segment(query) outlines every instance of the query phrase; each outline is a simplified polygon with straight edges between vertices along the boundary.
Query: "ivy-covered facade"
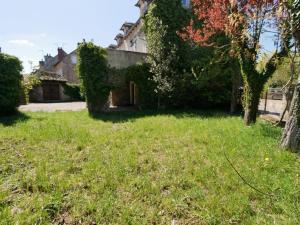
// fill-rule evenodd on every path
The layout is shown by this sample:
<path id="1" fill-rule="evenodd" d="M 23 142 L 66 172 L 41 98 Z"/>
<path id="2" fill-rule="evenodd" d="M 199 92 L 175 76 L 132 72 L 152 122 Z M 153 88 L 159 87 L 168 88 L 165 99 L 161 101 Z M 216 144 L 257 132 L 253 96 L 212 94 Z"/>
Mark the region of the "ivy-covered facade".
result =
<path id="1" fill-rule="evenodd" d="M 117 44 L 115 46 L 114 44 L 110 45 L 110 48 L 121 50 L 139 52 L 147 53 L 147 44 L 145 34 L 143 30 L 143 17 L 144 17 L 153 1 L 154 0 L 138 0 L 138 2 L 134 5 L 139 8 L 140 12 L 140 16 L 138 20 L 134 23 L 130 22 L 124 22 L 124 23 L 119 30 L 123 32 L 116 35 L 115 40 Z M 190 0 L 181 0 L 182 2 L 183 7 L 188 8 L 190 7 Z"/>

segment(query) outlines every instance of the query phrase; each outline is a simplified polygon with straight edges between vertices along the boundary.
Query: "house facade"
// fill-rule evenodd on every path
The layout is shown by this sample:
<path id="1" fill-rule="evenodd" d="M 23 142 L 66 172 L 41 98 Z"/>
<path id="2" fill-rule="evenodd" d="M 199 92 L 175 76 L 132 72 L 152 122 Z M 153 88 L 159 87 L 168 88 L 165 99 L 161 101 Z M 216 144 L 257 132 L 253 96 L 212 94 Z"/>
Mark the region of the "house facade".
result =
<path id="1" fill-rule="evenodd" d="M 39 69 L 33 72 L 36 76 L 40 79 L 41 83 L 39 86 L 34 88 L 30 94 L 30 102 L 44 102 L 67 101 L 72 100 L 70 96 L 66 95 L 64 90 L 67 83 L 77 84 L 79 83 L 79 79 L 75 72 L 76 62 L 77 64 L 76 54 L 76 50 L 68 54 L 61 48 L 57 48 L 57 55 L 54 57 L 48 54 L 44 56 L 44 60 L 39 62 Z"/>
<path id="2" fill-rule="evenodd" d="M 122 31 L 122 33 L 117 34 L 116 38 L 115 36 L 116 45 L 111 45 L 112 48 L 119 50 L 138 52 L 147 53 L 147 47 L 146 38 L 142 28 L 143 26 L 143 19 L 142 21 L 143 16 L 144 16 L 153 0 L 138 0 L 138 2 L 134 5 L 139 8 L 140 13 L 139 18 L 136 23 L 126 22 L 121 26 L 120 31 Z M 183 7 L 188 8 L 190 7 L 190 0 L 181 0 L 183 5 Z"/>
<path id="3" fill-rule="evenodd" d="M 66 95 L 64 88 L 67 83 L 75 84 L 79 84 L 79 78 L 76 73 L 77 55 L 75 50 L 68 54 L 61 48 L 58 48 L 58 54 L 53 57 L 48 54 L 44 56 L 44 60 L 40 62 L 39 70 L 34 71 L 34 73 L 40 80 L 42 84 L 34 88 L 30 95 L 30 102 L 51 102 L 68 101 L 72 100 L 71 97 Z M 114 76 L 111 76 L 111 83 L 117 84 L 118 88 L 111 91 L 109 99 L 110 106 L 121 106 L 138 105 L 138 89 L 135 84 L 122 80 L 113 80 Z M 107 60 L 110 68 L 121 69 L 137 64 L 142 63 L 145 61 L 146 54 L 141 52 L 126 51 L 109 48 L 107 50 Z"/>
<path id="4" fill-rule="evenodd" d="M 40 79 L 42 81 L 40 86 L 34 89 L 32 93 L 32 101 L 40 102 L 57 101 L 67 101 L 72 99 L 64 93 L 64 86 L 66 83 L 79 84 L 79 79 L 76 73 L 76 69 L 77 59 L 76 50 L 68 54 L 61 48 L 58 48 L 57 55 L 53 57 L 48 54 L 44 56 L 44 60 L 40 62 L 39 69 L 35 73 Z M 143 18 L 153 0 L 137 0 L 139 1 L 134 5 L 139 8 L 140 13 L 139 18 L 136 23 L 126 22 L 119 28 L 122 32 L 115 37 L 116 45 L 110 45 L 107 49 L 108 56 L 107 57 L 108 63 L 111 68 L 122 69 L 135 64 L 144 62 L 147 52 L 147 47 L 145 35 L 142 28 L 143 26 Z M 125 83 L 121 80 L 120 88 L 111 92 L 110 97 L 110 106 L 117 106 L 138 105 L 138 95 L 139 91 L 137 85 L 133 82 Z M 184 7 L 190 7 L 190 0 L 181 0 Z"/>

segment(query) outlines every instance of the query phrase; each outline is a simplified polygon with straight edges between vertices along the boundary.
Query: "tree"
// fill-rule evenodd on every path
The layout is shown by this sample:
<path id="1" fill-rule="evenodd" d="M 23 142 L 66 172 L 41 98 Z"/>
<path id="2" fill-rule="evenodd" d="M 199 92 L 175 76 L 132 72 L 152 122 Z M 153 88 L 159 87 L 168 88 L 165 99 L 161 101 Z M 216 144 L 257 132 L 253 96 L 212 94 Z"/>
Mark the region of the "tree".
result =
<path id="1" fill-rule="evenodd" d="M 216 44 L 212 40 L 213 36 L 219 33 L 224 33 L 231 41 L 230 55 L 238 56 L 240 68 L 244 83 L 243 103 L 245 114 L 244 119 L 247 126 L 256 122 L 260 98 L 264 85 L 276 69 L 276 59 L 278 55 L 276 52 L 268 61 L 264 69 L 260 71 L 256 69 L 259 56 L 260 40 L 265 27 L 272 22 L 273 9 L 277 4 L 277 0 L 200 0 L 193 0 L 194 13 L 196 16 L 184 30 L 180 35 L 186 40 L 191 40 L 197 44 L 204 46 Z M 202 26 L 197 26 L 200 20 Z"/>
<path id="2" fill-rule="evenodd" d="M 300 150 L 300 75 L 299 75 L 297 84 L 294 91 L 294 94 L 289 115 L 289 118 L 286 124 L 281 143 L 283 148 L 287 148 L 298 151 Z M 291 13 L 292 17 L 291 23 L 290 28 L 291 26 L 291 31 L 295 39 L 295 44 L 300 52 L 300 0 L 293 0 L 291 3 L 286 5 Z M 288 3 L 290 2 L 285 2 Z"/>
<path id="3" fill-rule="evenodd" d="M 108 83 L 108 64 L 106 56 L 107 56 L 106 50 L 93 44 L 92 42 L 84 42 L 78 44 L 77 54 L 78 56 L 78 61 L 77 68 L 78 72 L 86 98 L 88 109 L 90 114 L 93 115 L 102 111 L 108 100 L 108 97 L 111 89 Z"/>
<path id="4" fill-rule="evenodd" d="M 154 0 L 149 7 L 148 11 L 144 18 L 144 27 L 147 43 L 148 54 L 147 61 L 150 66 L 150 70 L 153 75 L 153 80 L 156 85 L 155 91 L 158 97 L 158 108 L 161 108 L 161 100 L 170 98 L 176 99 L 179 90 L 175 87 L 179 86 L 182 79 L 183 81 L 184 71 L 188 66 L 188 45 L 182 41 L 180 37 L 177 35 L 177 31 L 187 24 L 189 18 L 187 10 L 182 7 L 181 0 Z"/>
<path id="5" fill-rule="evenodd" d="M 16 109 L 19 104 L 20 100 L 21 82 L 21 78 L 22 65 L 19 59 L 15 57 L 6 54 L 0 53 L 0 115 L 9 115 L 16 112 Z"/>
<path id="6" fill-rule="evenodd" d="M 196 89 L 192 94 L 194 102 L 200 104 L 197 106 L 226 106 L 230 103 L 230 109 L 231 113 L 235 113 L 237 111 L 239 98 L 239 89 L 241 85 L 241 76 L 239 70 L 239 65 L 236 57 L 231 57 L 224 53 L 224 48 L 220 49 L 214 46 L 194 46 L 192 53 L 192 69 L 193 79 L 191 81 L 192 84 L 189 88 L 188 94 L 192 92 L 194 87 Z M 229 44 L 230 40 L 222 34 L 213 37 L 218 46 L 225 46 Z M 199 92 L 199 94 L 194 92 Z"/>

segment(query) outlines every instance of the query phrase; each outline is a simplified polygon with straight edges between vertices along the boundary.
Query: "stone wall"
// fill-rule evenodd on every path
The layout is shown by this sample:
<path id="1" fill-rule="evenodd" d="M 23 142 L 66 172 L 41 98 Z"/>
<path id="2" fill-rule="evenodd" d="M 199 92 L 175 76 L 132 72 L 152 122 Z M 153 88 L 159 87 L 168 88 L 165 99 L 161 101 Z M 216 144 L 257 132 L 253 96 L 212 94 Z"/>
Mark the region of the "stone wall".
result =
<path id="1" fill-rule="evenodd" d="M 118 69 L 126 68 L 132 65 L 145 62 L 145 59 L 147 54 L 144 53 L 127 51 L 119 50 L 107 49 L 108 56 L 107 57 L 108 63 L 110 66 L 110 67 Z"/>
<path id="2" fill-rule="evenodd" d="M 108 63 L 110 67 L 117 69 L 121 69 L 126 68 L 130 66 L 145 62 L 146 53 L 133 52 L 120 50 L 113 50 L 107 49 L 108 55 Z M 119 87 L 111 92 L 110 94 L 111 98 L 109 100 L 109 105 L 112 106 L 126 106 L 131 105 L 130 98 L 130 84 L 126 82 L 124 78 L 123 80 L 123 77 L 114 76 L 114 74 L 110 74 L 110 81 Z M 136 100 L 138 98 L 134 98 L 136 102 L 132 103 L 133 104 L 139 104 Z M 136 96 L 134 97 L 137 97 L 138 92 L 136 89 Z"/>

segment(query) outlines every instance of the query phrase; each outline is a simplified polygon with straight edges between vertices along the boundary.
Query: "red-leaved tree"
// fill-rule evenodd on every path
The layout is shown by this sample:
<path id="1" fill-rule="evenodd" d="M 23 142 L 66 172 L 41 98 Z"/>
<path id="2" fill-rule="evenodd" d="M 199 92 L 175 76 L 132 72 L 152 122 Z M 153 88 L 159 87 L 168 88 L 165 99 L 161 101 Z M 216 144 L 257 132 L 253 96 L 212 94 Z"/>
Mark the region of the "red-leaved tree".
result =
<path id="1" fill-rule="evenodd" d="M 207 45 L 214 45 L 212 37 L 218 33 L 223 33 L 231 39 L 231 49 L 230 54 L 234 55 L 238 57 L 243 78 L 244 86 L 243 104 L 245 112 L 245 123 L 249 125 L 256 122 L 260 97 L 265 84 L 275 70 L 278 54 L 276 53 L 269 59 L 264 68 L 260 71 L 257 70 L 257 61 L 259 57 L 260 47 L 260 43 L 262 35 L 266 28 L 272 25 L 275 21 L 274 13 L 278 4 L 277 0 L 192 0 L 195 17 L 190 23 L 180 34 L 183 39 L 187 40 L 191 40 L 197 44 L 204 46 Z"/>

